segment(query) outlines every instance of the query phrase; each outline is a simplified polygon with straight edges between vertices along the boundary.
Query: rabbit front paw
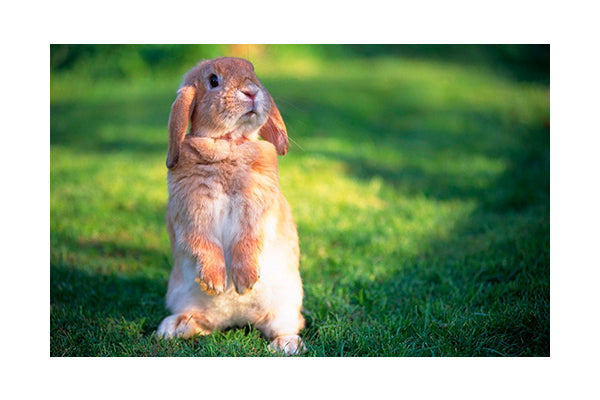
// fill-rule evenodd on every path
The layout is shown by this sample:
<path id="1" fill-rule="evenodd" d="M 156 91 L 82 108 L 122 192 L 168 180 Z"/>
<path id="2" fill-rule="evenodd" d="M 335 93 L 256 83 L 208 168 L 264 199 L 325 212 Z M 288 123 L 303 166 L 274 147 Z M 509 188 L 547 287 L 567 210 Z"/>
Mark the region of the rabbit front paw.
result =
<path id="1" fill-rule="evenodd" d="M 195 280 L 203 291 L 212 296 L 221 294 L 225 291 L 227 279 L 225 263 L 204 263 L 203 265 L 198 267 L 198 274 Z"/>
<path id="2" fill-rule="evenodd" d="M 232 269 L 232 279 L 237 293 L 241 295 L 245 294 L 251 290 L 259 279 L 259 270 L 258 265 L 247 264 L 238 266 L 234 265 Z"/>
<path id="3" fill-rule="evenodd" d="M 236 291 L 241 295 L 245 294 L 253 288 L 260 276 L 260 269 L 258 263 L 259 246 L 257 241 L 243 240 L 234 245 L 232 249 L 232 266 L 231 270 L 232 278 Z"/>

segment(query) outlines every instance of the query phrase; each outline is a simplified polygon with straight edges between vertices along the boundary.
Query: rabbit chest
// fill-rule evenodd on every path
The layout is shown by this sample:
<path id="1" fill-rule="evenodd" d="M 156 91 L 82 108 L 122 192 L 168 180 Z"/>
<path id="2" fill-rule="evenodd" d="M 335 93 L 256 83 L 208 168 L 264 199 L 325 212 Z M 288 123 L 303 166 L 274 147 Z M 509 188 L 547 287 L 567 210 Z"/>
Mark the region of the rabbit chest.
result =
<path id="1" fill-rule="evenodd" d="M 198 234 L 206 236 L 220 245 L 227 254 L 230 247 L 245 229 L 259 229 L 266 211 L 272 204 L 278 193 L 277 171 L 266 167 L 259 159 L 225 159 L 212 163 L 189 165 L 176 171 L 169 171 L 169 200 L 168 213 L 174 223 L 174 230 L 179 242 L 185 242 L 188 237 Z"/>

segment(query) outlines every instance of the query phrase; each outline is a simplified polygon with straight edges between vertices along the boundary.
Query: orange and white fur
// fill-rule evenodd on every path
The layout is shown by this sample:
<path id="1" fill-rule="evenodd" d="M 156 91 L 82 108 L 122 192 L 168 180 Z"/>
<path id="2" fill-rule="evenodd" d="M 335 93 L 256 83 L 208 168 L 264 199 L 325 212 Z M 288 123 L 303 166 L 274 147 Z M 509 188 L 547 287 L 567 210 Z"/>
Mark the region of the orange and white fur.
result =
<path id="1" fill-rule="evenodd" d="M 173 256 L 173 265 L 166 297 L 167 308 L 173 313 L 161 322 L 157 332 L 160 337 L 187 337 L 251 323 L 270 341 L 269 348 L 289 355 L 304 351 L 305 347 L 298 333 L 305 324 L 301 312 L 303 292 L 299 269 L 299 251 L 297 231 L 287 202 L 281 193 L 278 182 L 277 154 L 284 155 L 288 148 L 287 132 L 280 114 L 271 97 L 256 77 L 251 62 L 236 58 L 220 58 L 201 62 L 185 75 L 172 108 L 169 123 L 169 146 L 167 160 L 169 196 L 167 212 L 167 224 Z M 188 123 L 191 119 L 190 133 L 186 135 Z"/>

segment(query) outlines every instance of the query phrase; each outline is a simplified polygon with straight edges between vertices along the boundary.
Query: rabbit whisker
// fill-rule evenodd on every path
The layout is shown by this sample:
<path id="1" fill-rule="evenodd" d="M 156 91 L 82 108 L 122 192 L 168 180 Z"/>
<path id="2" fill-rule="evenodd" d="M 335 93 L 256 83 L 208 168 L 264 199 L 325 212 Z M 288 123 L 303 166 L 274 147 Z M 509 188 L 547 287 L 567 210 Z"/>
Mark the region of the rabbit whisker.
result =
<path id="1" fill-rule="evenodd" d="M 297 142 L 288 134 L 288 139 L 294 143 L 299 149 L 300 147 L 300 150 L 305 151 L 301 145 Z"/>

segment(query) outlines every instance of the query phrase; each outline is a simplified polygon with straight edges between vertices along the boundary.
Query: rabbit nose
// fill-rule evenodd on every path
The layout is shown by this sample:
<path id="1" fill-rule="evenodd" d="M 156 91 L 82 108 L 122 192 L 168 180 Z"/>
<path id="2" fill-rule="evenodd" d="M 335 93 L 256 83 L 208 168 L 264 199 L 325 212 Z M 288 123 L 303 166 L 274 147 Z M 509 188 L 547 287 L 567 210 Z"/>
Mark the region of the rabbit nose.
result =
<path id="1" fill-rule="evenodd" d="M 254 87 L 248 87 L 241 89 L 242 93 L 248 97 L 253 101 L 258 92 L 258 88 Z"/>
<path id="2" fill-rule="evenodd" d="M 254 100 L 259 91 L 259 87 L 253 82 L 252 82 L 248 80 L 240 87 L 240 91 L 251 100 Z"/>

